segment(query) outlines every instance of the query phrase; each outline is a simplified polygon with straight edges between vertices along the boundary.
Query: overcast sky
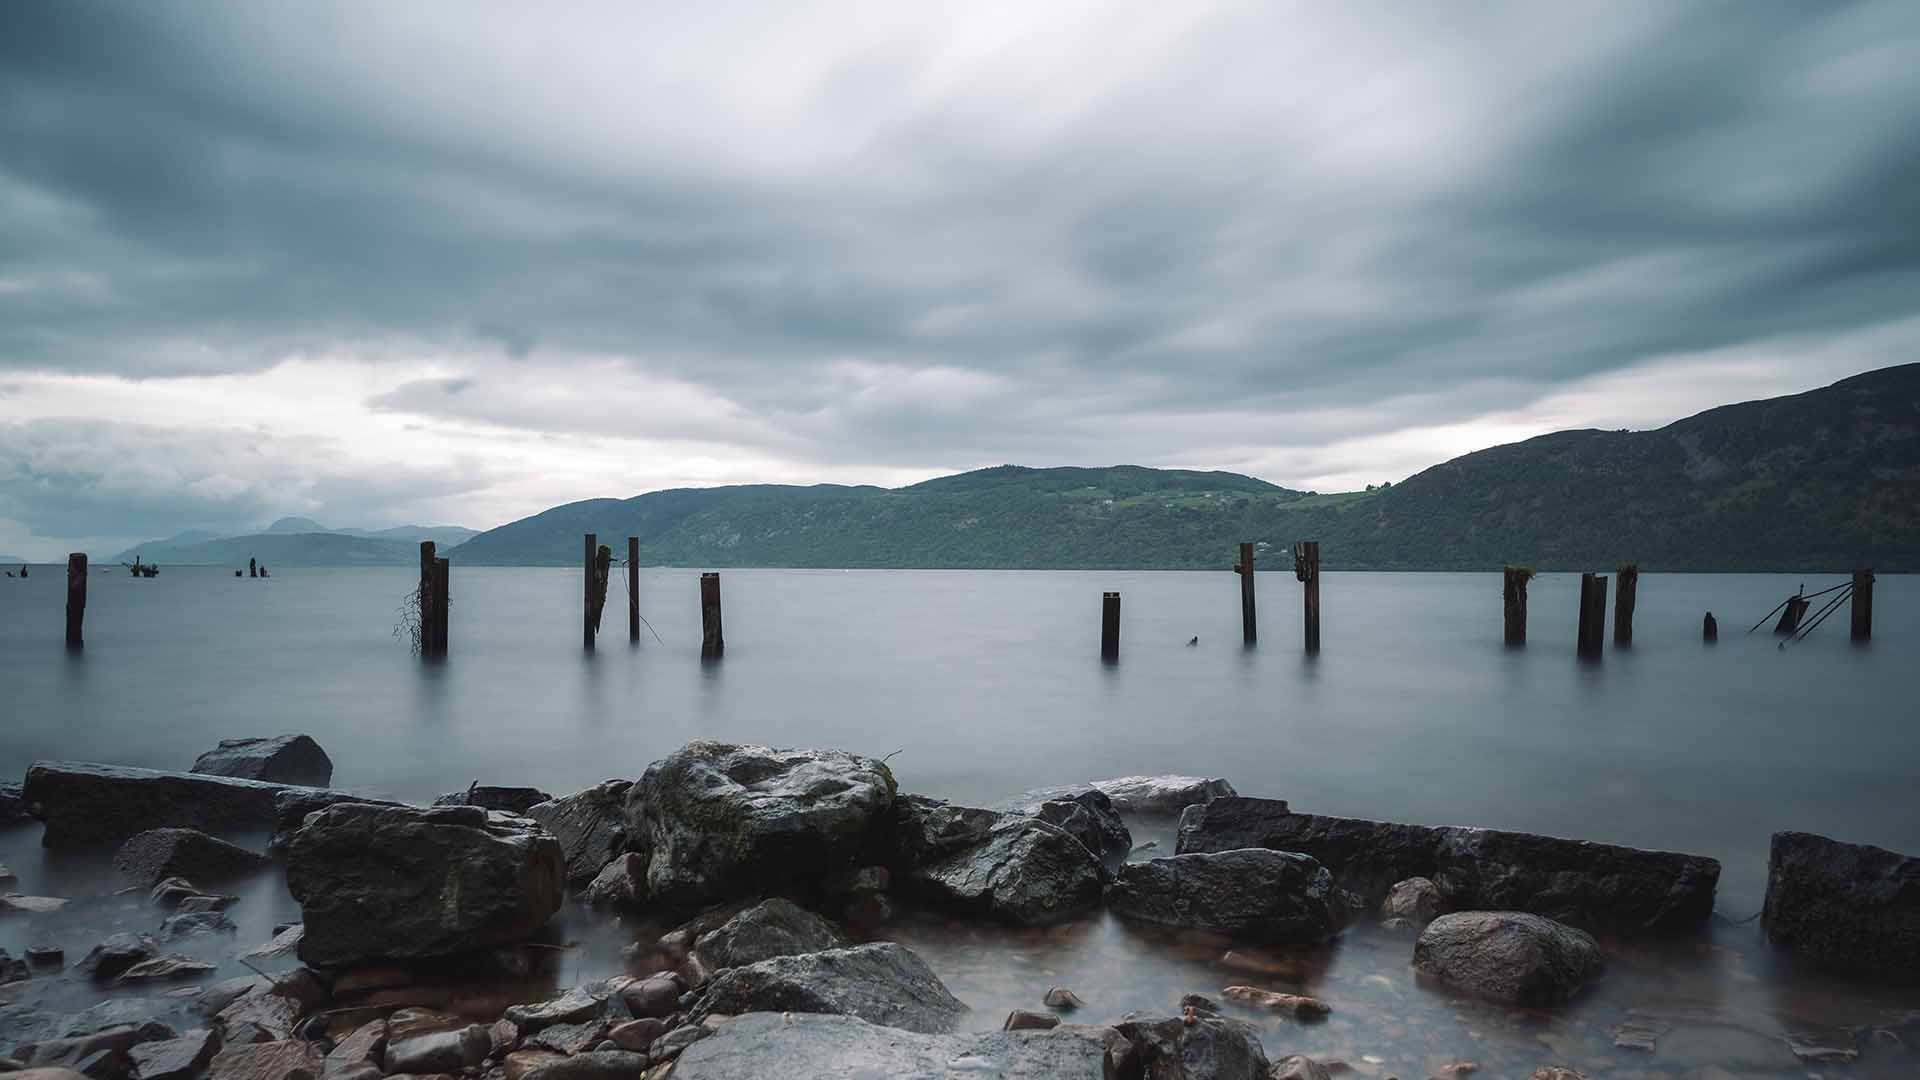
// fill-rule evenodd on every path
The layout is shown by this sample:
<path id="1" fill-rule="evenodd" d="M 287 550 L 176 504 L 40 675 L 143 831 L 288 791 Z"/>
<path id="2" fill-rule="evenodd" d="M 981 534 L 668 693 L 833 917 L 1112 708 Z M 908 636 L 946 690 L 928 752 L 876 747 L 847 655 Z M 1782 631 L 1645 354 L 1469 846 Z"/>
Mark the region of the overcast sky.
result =
<path id="1" fill-rule="evenodd" d="M 1652 427 L 1717 403 L 1802 390 L 1920 353 L 1920 3 L 1882 3 L 1162 3 L 862 4 L 82 3 L 0 3 L 0 550 L 39 558 L 201 528 L 236 532 L 290 513 L 336 525 L 497 524 L 572 499 L 738 481 L 900 483 L 988 464 L 1133 464 L 1231 469 L 1319 491 L 1399 479 L 1455 454 L 1564 427 Z"/>

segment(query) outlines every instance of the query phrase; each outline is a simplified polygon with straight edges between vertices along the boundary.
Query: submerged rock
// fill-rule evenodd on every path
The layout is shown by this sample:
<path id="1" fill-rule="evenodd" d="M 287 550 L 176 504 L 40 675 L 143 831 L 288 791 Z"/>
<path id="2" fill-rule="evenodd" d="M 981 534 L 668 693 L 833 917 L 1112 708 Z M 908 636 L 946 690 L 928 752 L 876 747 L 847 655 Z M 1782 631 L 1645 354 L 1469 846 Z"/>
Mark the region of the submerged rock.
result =
<path id="1" fill-rule="evenodd" d="M 1492 1000 L 1525 1005 L 1551 1005 L 1572 997 L 1603 968 L 1600 947 L 1589 934 L 1540 916 L 1519 912 L 1459 912 L 1438 917 L 1421 935 L 1415 945 L 1414 968 L 1419 974 Z"/>
<path id="2" fill-rule="evenodd" d="M 766 1080 L 770 1078 L 871 1077 L 892 1080 L 946 1080 L 959 1075 L 1015 1080 L 1058 1080 L 1112 1076 L 1108 1039 L 1118 1037 L 1110 1029 L 1062 1028 L 1046 1031 L 1011 1031 L 959 1034 L 913 1033 L 876 1025 L 851 1016 L 758 1013 L 739 1017 L 683 1052 L 672 1072 L 673 1080 Z"/>
<path id="3" fill-rule="evenodd" d="M 1344 913 L 1330 873 L 1311 857 L 1294 853 L 1253 848 L 1216 853 L 1187 854 L 1123 866 L 1107 895 L 1108 908 L 1123 919 L 1176 928 L 1197 929 L 1247 940 L 1288 943 L 1316 943 L 1328 940 L 1341 928 Z"/>
<path id="4" fill-rule="evenodd" d="M 1128 1020 L 1115 1027 L 1132 1045 L 1141 1066 L 1143 1080 L 1268 1080 L 1270 1066 L 1256 1028 L 1251 1025 L 1234 1019 L 1196 1014 L 1190 1023 L 1186 1018 Z"/>
<path id="5" fill-rule="evenodd" d="M 553 796 L 536 788 L 526 787 L 508 787 L 477 784 L 465 791 L 440 795 L 433 802 L 433 806 L 477 806 L 485 809 L 523 815 L 533 806 L 552 800 Z"/>
<path id="6" fill-rule="evenodd" d="M 267 857 L 191 828 L 160 828 L 145 831 L 130 838 L 119 848 L 113 859 L 116 869 L 134 886 L 150 889 L 167 878 L 182 878 L 202 884 L 233 881 L 257 873 L 271 864 Z"/>
<path id="7" fill-rule="evenodd" d="M 227 777 L 75 762 L 36 762 L 26 774 L 25 794 L 39 809 L 45 824 L 42 845 L 52 848 L 112 848 L 139 833 L 158 828 L 192 828 L 223 838 L 263 835 L 275 830 L 277 800 L 284 791 L 351 801 L 352 795 Z"/>
<path id="8" fill-rule="evenodd" d="M 954 1032 L 969 1007 L 958 1001 L 918 955 L 895 943 L 880 943 L 774 958 L 721 971 L 706 990 L 697 1015 L 722 1014 L 735 1016 L 755 1012 L 828 1013 L 859 1017 L 870 1022 L 921 1033 Z"/>
<path id="9" fill-rule="evenodd" d="M 1082 843 L 1058 827 L 1033 817 L 959 806 L 917 796 L 900 798 L 895 819 L 893 881 L 901 891 L 933 903 L 1019 925 L 1042 925 L 1062 921 L 1098 906 L 1106 875 L 1099 861 Z"/>
<path id="10" fill-rule="evenodd" d="M 626 780 L 608 780 L 595 787 L 528 807 L 525 813 L 549 830 L 561 845 L 565 856 L 568 884 L 577 889 L 592 881 L 604 867 L 626 848 L 626 799 L 633 782 Z"/>
<path id="11" fill-rule="evenodd" d="M 689 957 L 695 983 L 701 982 L 720 971 L 781 956 L 809 953 L 844 947 L 850 943 L 845 934 L 827 920 L 787 900 L 774 897 L 744 911 L 697 939 Z"/>
<path id="12" fill-rule="evenodd" d="M 216 748 L 199 756 L 190 771 L 194 773 L 323 788 L 331 783 L 333 764 L 325 751 L 310 737 L 303 734 L 221 740 Z"/>
<path id="13" fill-rule="evenodd" d="M 1309 854 L 1332 870 L 1337 884 L 1358 894 L 1369 905 L 1381 904 L 1394 884 L 1418 876 L 1432 880 L 1446 908 L 1527 911 L 1578 926 L 1614 930 L 1672 930 L 1697 926 L 1711 915 L 1720 864 L 1711 858 L 1495 830 L 1450 826 L 1434 827 L 1292 813 L 1283 801 L 1234 797 L 1191 808 L 1181 817 L 1177 849 L 1180 853 L 1221 851 L 1255 847 Z"/>
<path id="14" fill-rule="evenodd" d="M 304 930 L 298 953 L 309 963 L 339 967 L 384 958 L 407 959 L 451 955 L 525 939 L 545 924 L 562 903 L 564 863 L 558 842 L 529 820 L 470 807 L 419 809 L 342 803 L 314 814 L 288 845 L 287 885 L 302 908 Z"/>
<path id="15" fill-rule="evenodd" d="M 895 787 L 890 773 L 880 761 L 832 749 L 786 749 L 696 741 L 651 765 L 629 791 L 627 806 L 628 847 L 648 855 L 648 895 L 665 906 L 682 907 L 820 882 L 827 874 L 852 866 L 894 801 Z"/>
<path id="16" fill-rule="evenodd" d="M 1777 945 L 1833 965 L 1909 971 L 1920 965 L 1920 859 L 1868 845 L 1852 844 L 1802 832 L 1780 832 L 1772 835 L 1763 921 L 1768 938 Z"/>

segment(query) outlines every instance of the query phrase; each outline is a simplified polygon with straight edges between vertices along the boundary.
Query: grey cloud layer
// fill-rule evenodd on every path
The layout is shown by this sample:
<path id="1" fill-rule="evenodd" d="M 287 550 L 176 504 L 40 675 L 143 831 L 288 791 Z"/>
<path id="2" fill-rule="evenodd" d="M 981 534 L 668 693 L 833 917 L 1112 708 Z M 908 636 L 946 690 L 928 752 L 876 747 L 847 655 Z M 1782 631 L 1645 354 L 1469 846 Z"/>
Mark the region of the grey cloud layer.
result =
<path id="1" fill-rule="evenodd" d="M 621 434 L 631 410 L 544 408 L 513 391 L 535 372 L 561 377 L 584 357 L 615 357 L 638 374 L 691 384 L 737 411 L 737 424 L 684 416 L 671 433 L 821 462 L 1182 461 L 1258 438 L 1263 415 L 1280 443 L 1316 408 L 1360 409 L 1352 435 L 1464 419 L 1660 355 L 1873 326 L 1920 311 L 1920 5 L 1862 4 L 1187 6 L 1147 27 L 1140 7 L 1047 16 L 1044 27 L 983 7 L 972 21 L 835 5 L 776 16 L 759 6 L 642 15 L 628 4 L 531 15 L 465 5 L 0 4 L 0 368 L 145 375 L 254 369 L 298 350 L 397 340 L 476 359 L 461 384 L 404 387 L 371 407 L 532 430 Z M 1243 418 L 1210 444 L 1211 412 Z"/>

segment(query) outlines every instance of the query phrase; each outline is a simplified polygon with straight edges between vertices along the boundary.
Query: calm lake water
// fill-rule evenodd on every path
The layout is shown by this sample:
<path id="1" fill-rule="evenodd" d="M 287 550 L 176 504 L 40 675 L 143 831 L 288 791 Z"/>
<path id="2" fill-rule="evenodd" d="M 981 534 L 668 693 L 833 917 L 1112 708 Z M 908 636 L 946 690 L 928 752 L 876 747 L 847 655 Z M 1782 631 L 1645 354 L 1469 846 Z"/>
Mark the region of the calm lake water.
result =
<path id="1" fill-rule="evenodd" d="M 1810 591 L 1841 581 L 1835 575 L 1642 575 L 1634 647 L 1582 664 L 1573 655 L 1578 575 L 1543 574 L 1531 584 L 1531 645 L 1503 647 L 1499 574 L 1325 574 L 1322 653 L 1301 655 L 1300 587 L 1286 571 L 1259 576 L 1261 644 L 1241 647 L 1237 578 L 1229 572 L 724 571 L 727 657 L 700 662 L 697 570 L 645 569 L 641 609 L 659 635 L 630 646 L 617 579 L 598 652 L 581 652 L 578 570 L 454 567 L 450 659 L 423 665 L 390 632 L 415 574 L 407 569 L 287 569 L 260 581 L 209 568 L 168 568 L 153 581 L 100 573 L 91 579 L 84 654 L 61 647 L 64 574 L 56 567 L 0 584 L 0 774 L 18 777 L 35 758 L 86 759 L 177 770 L 223 737 L 307 731 L 334 757 L 335 786 L 414 801 L 479 782 L 534 785 L 559 794 L 626 775 L 693 738 L 839 747 L 890 759 L 903 789 L 980 804 L 1032 787 L 1124 774 L 1174 772 L 1228 777 L 1242 793 L 1287 798 L 1297 810 L 1405 821 L 1493 826 L 1710 855 L 1723 861 L 1719 911 L 1733 921 L 1759 910 L 1770 832 L 1793 829 L 1920 852 L 1920 581 L 1881 576 L 1872 646 L 1850 647 L 1844 610 L 1797 646 L 1744 630 L 1804 580 Z M 1222 972 L 1214 943 L 1152 939 L 1100 918 L 1044 933 L 985 931 L 908 918 L 893 932 L 925 952 L 987 1027 L 1058 980 L 1135 1008 L 1169 1009 L 1177 993 L 1239 982 L 1310 987 L 1337 999 L 1334 1022 L 1270 1037 L 1269 1047 L 1363 1057 L 1381 1043 L 1379 1075 L 1436 1067 L 1421 1057 L 1470 1057 L 1555 1060 L 1554 1037 L 1605 1065 L 1684 1069 L 1750 1055 L 1749 1071 L 1804 1075 L 1770 1033 L 1742 1052 L 1711 1041 L 1669 1062 L 1614 1049 L 1600 1034 L 1657 986 L 1703 985 L 1723 1010 L 1732 995 L 1780 1022 L 1779 996 L 1864 1010 L 1920 1006 L 1911 986 L 1868 986 L 1780 968 L 1744 925 L 1654 956 L 1625 950 L 1603 989 L 1538 1025 L 1410 986 L 1407 941 L 1358 932 L 1334 951 L 1288 959 L 1293 975 Z M 34 831 L 0 831 L 0 852 L 30 892 L 71 872 L 33 850 Z M 1123 593 L 1122 658 L 1112 666 L 1097 658 L 1101 591 Z M 1343 1000 L 1386 1009 L 1395 1037 L 1349 1012 Z M 1700 643 L 1700 616 L 1711 609 L 1721 622 L 1718 646 Z M 574 961 L 595 971 L 618 959 L 610 945 Z M 1170 828 L 1142 822 L 1141 833 L 1170 853 Z M 260 934 L 286 903 L 257 903 Z M 631 939 L 637 930 L 597 926 L 576 933 Z M 25 933 L 0 923 L 0 946 Z"/>

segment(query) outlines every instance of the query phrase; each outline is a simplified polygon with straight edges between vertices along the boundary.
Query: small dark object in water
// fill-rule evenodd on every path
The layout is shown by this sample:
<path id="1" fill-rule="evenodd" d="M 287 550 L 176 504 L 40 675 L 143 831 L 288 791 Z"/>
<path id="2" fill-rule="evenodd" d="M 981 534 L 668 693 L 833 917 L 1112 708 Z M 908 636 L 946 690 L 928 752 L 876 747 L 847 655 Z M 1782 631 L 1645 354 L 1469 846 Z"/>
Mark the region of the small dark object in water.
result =
<path id="1" fill-rule="evenodd" d="M 1717 642 L 1718 633 L 1716 620 L 1711 611 L 1707 611 L 1704 615 L 1702 627 L 1703 641 L 1709 643 Z"/>
<path id="2" fill-rule="evenodd" d="M 234 575 L 237 579 L 242 576 L 242 572 L 237 569 L 234 571 Z"/>
<path id="3" fill-rule="evenodd" d="M 1196 635 L 1187 642 L 1188 647 L 1195 647 L 1198 643 L 1198 636 Z"/>

